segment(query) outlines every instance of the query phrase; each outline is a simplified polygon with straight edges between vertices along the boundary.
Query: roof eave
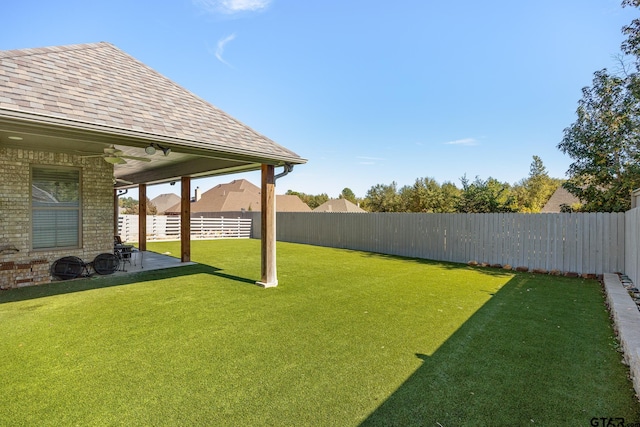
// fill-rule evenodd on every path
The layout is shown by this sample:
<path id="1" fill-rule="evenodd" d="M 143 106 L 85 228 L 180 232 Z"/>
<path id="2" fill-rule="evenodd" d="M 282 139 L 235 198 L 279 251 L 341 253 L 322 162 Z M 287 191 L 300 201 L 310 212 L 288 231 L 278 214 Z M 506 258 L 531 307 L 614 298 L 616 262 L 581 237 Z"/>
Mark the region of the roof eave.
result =
<path id="1" fill-rule="evenodd" d="M 268 154 L 219 145 L 215 143 L 190 140 L 109 126 L 71 120 L 53 116 L 42 115 L 0 108 L 0 129 L 5 128 L 14 132 L 49 134 L 70 139 L 79 139 L 112 144 L 127 144 L 133 146 L 145 147 L 151 142 L 167 144 L 180 149 L 184 153 L 208 157 L 213 157 L 274 165 L 293 164 L 303 164 L 308 161 L 296 155 L 278 154 Z"/>

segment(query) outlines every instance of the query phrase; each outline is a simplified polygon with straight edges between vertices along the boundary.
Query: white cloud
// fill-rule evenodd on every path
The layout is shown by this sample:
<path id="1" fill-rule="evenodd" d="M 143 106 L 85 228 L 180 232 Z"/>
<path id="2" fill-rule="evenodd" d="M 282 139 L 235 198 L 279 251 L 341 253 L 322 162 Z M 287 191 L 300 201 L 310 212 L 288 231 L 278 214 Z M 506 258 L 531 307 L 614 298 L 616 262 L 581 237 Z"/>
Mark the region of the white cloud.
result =
<path id="1" fill-rule="evenodd" d="M 479 144 L 477 140 L 474 138 L 463 138 L 465 139 L 461 139 L 445 142 L 446 145 L 455 145 L 470 146 L 474 146 Z"/>
<path id="2" fill-rule="evenodd" d="M 215 55 L 218 60 L 226 65 L 230 66 L 230 64 L 226 62 L 223 58 L 223 55 L 225 47 L 229 42 L 235 39 L 236 35 L 235 33 L 234 33 L 222 39 L 217 42 L 217 47 L 215 53 Z"/>
<path id="3" fill-rule="evenodd" d="M 233 14 L 243 12 L 254 12 L 264 10 L 268 8 L 272 0 L 193 0 L 193 3 L 197 6 L 202 8 L 208 12 L 214 13 Z"/>

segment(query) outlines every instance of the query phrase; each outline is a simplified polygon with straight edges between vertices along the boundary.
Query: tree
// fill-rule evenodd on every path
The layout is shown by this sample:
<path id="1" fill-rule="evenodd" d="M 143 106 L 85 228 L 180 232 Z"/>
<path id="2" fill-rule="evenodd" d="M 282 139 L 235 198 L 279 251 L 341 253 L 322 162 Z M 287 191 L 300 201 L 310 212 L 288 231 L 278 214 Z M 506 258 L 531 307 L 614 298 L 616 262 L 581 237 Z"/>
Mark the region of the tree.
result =
<path id="1" fill-rule="evenodd" d="M 401 205 L 401 200 L 397 190 L 397 186 L 396 182 L 392 182 L 390 185 L 378 184 L 369 189 L 363 201 L 364 209 L 373 212 L 396 212 L 400 211 Z"/>
<path id="2" fill-rule="evenodd" d="M 623 42 L 621 47 L 624 54 L 635 57 L 636 67 L 639 68 L 640 62 L 640 19 L 635 19 L 627 26 L 623 27 L 622 31 L 628 38 Z M 640 7 L 640 0 L 622 0 L 622 6 L 625 7 L 629 6 L 634 7 Z"/>
<path id="3" fill-rule="evenodd" d="M 339 197 L 340 199 L 344 199 L 356 204 L 358 203 L 357 199 L 353 191 L 349 188 L 344 188 L 340 194 Z"/>
<path id="4" fill-rule="evenodd" d="M 441 186 L 434 178 L 417 178 L 413 186 L 405 186 L 400 191 L 401 205 L 404 211 L 413 212 L 441 213 L 446 212 L 455 212 L 455 204 L 459 195 L 459 191 L 455 185 L 451 183 L 446 183 Z"/>
<path id="5" fill-rule="evenodd" d="M 583 88 L 583 96 L 579 103 L 576 122 L 564 130 L 564 137 L 558 148 L 575 160 L 569 167 L 569 180 L 563 184 L 566 189 L 584 202 L 583 211 L 596 211 L 617 212 L 629 209 L 631 192 L 640 185 L 640 148 L 638 134 L 639 115 L 638 104 L 639 98 L 635 92 L 635 76 L 620 77 L 611 75 L 606 69 L 595 72 L 592 86 Z"/>
<path id="6" fill-rule="evenodd" d="M 119 199 L 119 207 L 121 208 L 121 212 L 124 214 L 136 215 L 139 214 L 139 201 L 130 197 L 123 197 Z M 147 196 L 146 200 L 147 208 L 147 214 L 152 215 L 157 215 L 157 209 L 155 205 L 151 201 Z"/>
<path id="7" fill-rule="evenodd" d="M 478 177 L 470 183 L 466 175 L 461 178 L 462 188 L 461 194 L 456 207 L 458 212 L 467 213 L 481 213 L 510 212 L 514 212 L 514 198 L 510 191 L 510 185 L 506 183 L 502 183 L 491 177 L 483 181 Z"/>
<path id="8" fill-rule="evenodd" d="M 451 182 L 444 182 L 441 186 L 440 190 L 441 194 L 441 197 L 439 201 L 439 206 L 435 212 L 444 213 L 452 213 L 457 211 L 456 208 L 458 201 L 461 196 L 461 190 L 457 188 L 455 184 Z"/>
<path id="9" fill-rule="evenodd" d="M 532 161 L 528 178 L 522 180 L 513 187 L 512 191 L 516 200 L 517 211 L 522 212 L 540 212 L 543 207 L 561 183 L 561 180 L 550 178 L 540 157 L 534 155 Z"/>
<path id="10" fill-rule="evenodd" d="M 133 214 L 134 210 L 136 215 L 137 214 L 138 206 L 138 200 L 134 199 L 131 197 L 121 197 L 118 199 L 119 203 L 119 207 L 121 208 L 121 212 L 124 214 Z"/>
<path id="11" fill-rule="evenodd" d="M 440 185 L 432 178 L 417 178 L 413 186 L 408 189 L 408 196 L 406 202 L 406 210 L 412 212 L 436 212 L 436 208 L 439 204 L 438 201 L 441 195 L 440 192 Z"/>
<path id="12" fill-rule="evenodd" d="M 636 72 L 629 72 L 624 66 L 621 75 L 612 75 L 605 69 L 596 72 L 591 87 L 583 87 L 583 95 L 578 105 L 576 122 L 564 130 L 564 137 L 558 148 L 575 160 L 569 168 L 570 179 L 563 184 L 566 189 L 584 202 L 583 211 L 623 211 L 629 209 L 631 191 L 640 185 L 640 170 L 638 166 L 640 147 L 638 136 L 640 121 L 640 75 L 640 20 L 636 19 L 622 29 L 627 38 L 621 45 L 622 52 L 635 64 Z M 622 0 L 622 6 L 640 7 L 640 0 Z"/>

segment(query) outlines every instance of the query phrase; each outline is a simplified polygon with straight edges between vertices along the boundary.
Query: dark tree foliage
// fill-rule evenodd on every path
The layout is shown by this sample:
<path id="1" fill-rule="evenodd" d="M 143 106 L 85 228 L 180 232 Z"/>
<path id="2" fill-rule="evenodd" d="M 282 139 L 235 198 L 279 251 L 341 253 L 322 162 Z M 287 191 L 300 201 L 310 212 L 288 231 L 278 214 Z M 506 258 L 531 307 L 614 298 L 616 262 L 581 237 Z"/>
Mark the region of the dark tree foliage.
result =
<path id="1" fill-rule="evenodd" d="M 350 188 L 346 187 L 347 188 L 344 188 L 339 196 L 339 198 L 347 200 L 355 204 L 359 204 L 355 194 Z"/>
<path id="2" fill-rule="evenodd" d="M 396 182 L 392 182 L 390 185 L 378 184 L 374 186 L 367 192 L 363 202 L 364 209 L 371 212 L 398 212 L 402 211 L 401 199 L 398 193 Z"/>
<path id="3" fill-rule="evenodd" d="M 131 197 L 123 197 L 119 199 L 119 206 L 123 214 L 127 214 L 136 215 L 139 213 L 139 205 L 138 200 L 134 199 Z M 147 207 L 146 205 L 148 215 L 157 215 L 157 207 L 151 201 L 147 196 L 146 201 Z"/>
<path id="4" fill-rule="evenodd" d="M 538 212 L 562 181 L 549 177 L 542 161 L 538 156 L 534 156 L 530 168 L 529 177 L 512 187 L 509 183 L 502 183 L 491 177 L 484 181 L 478 177 L 471 183 L 466 177 L 461 178 L 463 188 L 459 189 L 456 185 L 450 182 L 439 183 L 434 179 L 429 177 L 416 179 L 413 185 L 406 185 L 400 188 L 395 181 L 390 184 L 377 184 L 370 188 L 363 199 L 357 199 L 349 188 L 344 188 L 339 197 L 350 200 L 350 196 L 359 201 L 362 208 L 371 212 L 453 213 L 457 212 L 478 213 L 501 212 Z M 329 198 L 325 195 L 312 196 L 290 190 L 286 194 L 295 194 L 312 207 L 318 206 Z"/>
<path id="5" fill-rule="evenodd" d="M 462 189 L 460 197 L 458 200 L 457 211 L 463 213 L 482 213 L 505 212 L 513 212 L 516 210 L 515 205 L 515 200 L 510 190 L 510 185 L 506 183 L 502 183 L 491 177 L 484 181 L 478 177 L 471 183 L 465 175 L 461 179 Z"/>
<path id="6" fill-rule="evenodd" d="M 558 148 L 573 159 L 568 172 L 570 179 L 562 185 L 571 193 L 580 198 L 583 203 L 582 211 L 594 211 L 617 212 L 629 209 L 631 192 L 640 186 L 640 141 L 638 131 L 640 123 L 640 78 L 637 72 L 628 73 L 625 69 L 622 75 L 614 75 L 603 69 L 595 73 L 591 87 L 584 88 L 577 108 L 577 120 L 570 126 L 564 130 L 564 137 Z M 630 56 L 635 65 L 636 70 L 640 70 L 640 20 L 636 19 L 622 29 L 627 38 L 621 46 L 623 53 Z M 622 6 L 640 7 L 640 0 L 623 0 Z"/>
<path id="7" fill-rule="evenodd" d="M 629 209 L 631 192 L 640 185 L 640 157 L 638 133 L 638 99 L 630 88 L 633 78 L 612 76 L 605 69 L 595 73 L 592 86 L 583 89 L 583 96 L 579 103 L 576 122 L 564 130 L 564 137 L 558 148 L 573 159 L 568 171 L 570 178 L 563 184 L 566 189 L 584 202 L 583 211 L 619 212 Z"/>
<path id="8" fill-rule="evenodd" d="M 622 32 L 628 37 L 622 44 L 622 50 L 624 54 L 635 57 L 636 66 L 640 65 L 639 59 L 640 57 L 640 19 L 635 19 L 628 25 L 623 27 Z M 640 0 L 622 0 L 622 7 L 640 7 Z"/>
<path id="9" fill-rule="evenodd" d="M 533 213 L 540 212 L 551 196 L 562 183 L 562 180 L 549 177 L 546 169 L 540 157 L 534 155 L 530 168 L 529 176 L 516 184 L 512 188 L 512 192 L 516 200 L 516 204 L 518 212 L 524 212 Z"/>
<path id="10" fill-rule="evenodd" d="M 399 194 L 401 201 L 402 211 L 411 212 L 440 213 L 455 212 L 455 208 L 460 192 L 454 184 L 446 182 L 441 186 L 434 178 L 417 178 L 413 186 L 406 186 L 401 189 Z"/>

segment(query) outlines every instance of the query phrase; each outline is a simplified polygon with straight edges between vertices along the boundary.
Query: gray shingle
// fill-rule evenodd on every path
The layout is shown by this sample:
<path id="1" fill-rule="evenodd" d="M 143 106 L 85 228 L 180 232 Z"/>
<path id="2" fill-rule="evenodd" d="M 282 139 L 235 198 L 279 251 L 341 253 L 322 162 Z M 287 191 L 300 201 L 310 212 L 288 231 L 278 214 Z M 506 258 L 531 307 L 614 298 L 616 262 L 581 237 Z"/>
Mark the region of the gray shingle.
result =
<path id="1" fill-rule="evenodd" d="M 23 113 L 54 117 L 76 122 L 184 140 L 184 144 L 219 150 L 225 148 L 252 155 L 261 155 L 269 158 L 305 161 L 296 154 L 257 132 L 108 43 L 100 43 L 5 51 L 0 51 L 0 110 L 11 110 Z"/>

